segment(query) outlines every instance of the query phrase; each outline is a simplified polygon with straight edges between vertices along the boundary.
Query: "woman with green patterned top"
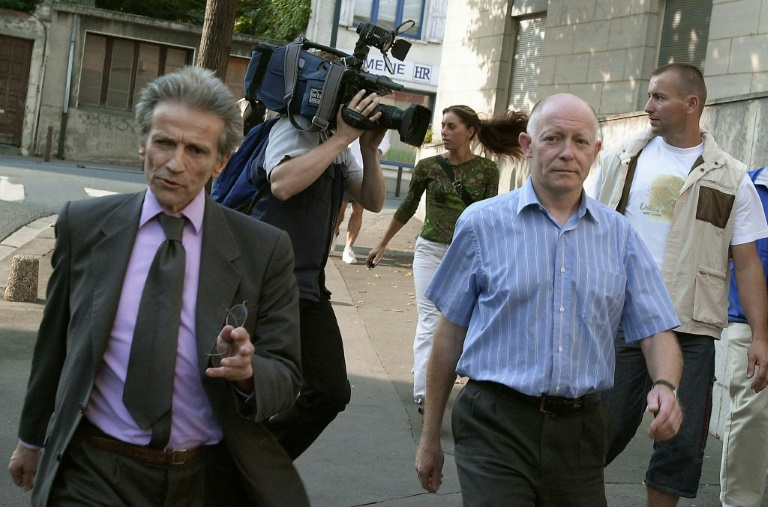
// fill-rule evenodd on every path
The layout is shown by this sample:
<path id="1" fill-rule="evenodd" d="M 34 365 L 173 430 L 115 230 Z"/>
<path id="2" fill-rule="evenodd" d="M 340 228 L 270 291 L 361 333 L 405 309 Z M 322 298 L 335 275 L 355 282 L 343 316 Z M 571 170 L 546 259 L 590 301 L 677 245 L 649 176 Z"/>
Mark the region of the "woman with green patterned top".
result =
<path id="1" fill-rule="evenodd" d="M 414 249 L 413 273 L 416 292 L 418 320 L 414 346 L 414 401 L 421 406 L 424 401 L 427 363 L 432 346 L 432 339 L 440 314 L 435 305 L 424 297 L 424 293 L 451 241 L 456 223 L 460 215 L 469 204 L 498 194 L 499 172 L 496 162 L 472 153 L 475 144 L 479 144 L 492 154 L 523 158 L 517 136 L 526 129 L 528 117 L 524 113 L 512 112 L 487 120 L 481 120 L 472 108 L 457 104 L 443 110 L 441 136 L 446 153 L 420 160 L 414 168 L 408 193 L 395 213 L 380 243 L 371 250 L 367 258 L 368 266 L 373 267 L 380 261 L 389 242 L 416 212 L 423 193 L 426 191 L 426 217 Z"/>

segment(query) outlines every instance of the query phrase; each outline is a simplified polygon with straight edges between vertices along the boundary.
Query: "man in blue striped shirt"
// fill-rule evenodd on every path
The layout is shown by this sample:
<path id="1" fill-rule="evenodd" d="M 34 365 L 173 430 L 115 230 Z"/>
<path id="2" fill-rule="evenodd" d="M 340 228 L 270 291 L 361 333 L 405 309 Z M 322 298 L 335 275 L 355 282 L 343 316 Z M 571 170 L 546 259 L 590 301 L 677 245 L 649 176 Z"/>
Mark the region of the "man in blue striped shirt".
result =
<path id="1" fill-rule="evenodd" d="M 597 116 L 586 102 L 570 94 L 558 94 L 539 101 L 531 114 L 527 133 L 520 134 L 520 143 L 530 160 L 531 177 L 519 190 L 472 205 L 460 216 L 452 242 L 426 293 L 444 314 L 436 332 L 428 369 L 424 426 L 415 465 L 423 488 L 436 493 L 441 481 L 443 454 L 440 442 L 441 423 L 456 372 L 470 379 L 454 403 L 453 424 L 456 462 L 465 505 L 507 505 L 513 498 L 516 506 L 605 506 L 603 466 L 607 430 L 598 392 L 611 388 L 614 375 L 614 339 L 621 323 L 627 341 L 640 341 L 654 385 L 647 398 L 649 410 L 657 414 L 650 428 L 650 437 L 664 441 L 676 435 L 683 417 L 674 392 L 682 370 L 681 352 L 671 328 L 680 325 L 661 277 L 647 249 L 622 216 L 585 195 L 582 185 L 600 148 Z"/>

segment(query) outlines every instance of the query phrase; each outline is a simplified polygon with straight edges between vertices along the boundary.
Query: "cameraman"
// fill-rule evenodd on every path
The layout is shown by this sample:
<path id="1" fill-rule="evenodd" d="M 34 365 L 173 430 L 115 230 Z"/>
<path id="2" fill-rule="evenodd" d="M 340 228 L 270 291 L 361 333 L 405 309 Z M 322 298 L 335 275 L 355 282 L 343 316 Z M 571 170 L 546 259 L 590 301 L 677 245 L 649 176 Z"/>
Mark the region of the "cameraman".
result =
<path id="1" fill-rule="evenodd" d="M 295 257 L 295 274 L 300 290 L 301 361 L 303 378 L 300 393 L 294 404 L 286 411 L 273 417 L 267 425 L 293 460 L 309 447 L 350 400 L 351 393 L 346 371 L 342 338 L 330 301 L 330 293 L 325 286 L 324 270 L 332 243 L 337 215 L 345 192 L 370 211 L 379 212 L 383 206 L 386 191 L 377 151 L 387 129 L 359 130 L 344 122 L 340 109 L 337 115 L 335 131 L 312 133 L 294 128 L 287 117 L 282 117 L 270 132 L 264 164 L 271 191 L 255 205 L 252 216 L 287 231 L 292 241 Z M 346 106 L 374 122 L 381 116 L 378 95 L 360 90 Z M 363 167 L 356 162 L 348 147 L 356 138 L 360 139 Z"/>

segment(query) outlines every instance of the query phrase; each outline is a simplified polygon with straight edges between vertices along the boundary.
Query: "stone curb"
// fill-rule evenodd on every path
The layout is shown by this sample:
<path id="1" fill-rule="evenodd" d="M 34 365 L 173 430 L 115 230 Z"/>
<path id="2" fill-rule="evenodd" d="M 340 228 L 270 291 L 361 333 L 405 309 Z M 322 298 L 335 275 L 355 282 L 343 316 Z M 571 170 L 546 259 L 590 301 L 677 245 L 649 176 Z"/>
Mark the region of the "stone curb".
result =
<path id="1" fill-rule="evenodd" d="M 53 227 L 58 215 L 51 215 L 37 219 L 22 227 L 12 234 L 0 242 L 0 288 L 5 289 L 7 283 L 11 262 L 16 253 L 22 251 L 26 254 L 40 257 L 48 253 L 53 246 L 53 242 L 45 242 L 36 247 L 32 244 L 37 238 L 54 239 L 54 234 Z"/>

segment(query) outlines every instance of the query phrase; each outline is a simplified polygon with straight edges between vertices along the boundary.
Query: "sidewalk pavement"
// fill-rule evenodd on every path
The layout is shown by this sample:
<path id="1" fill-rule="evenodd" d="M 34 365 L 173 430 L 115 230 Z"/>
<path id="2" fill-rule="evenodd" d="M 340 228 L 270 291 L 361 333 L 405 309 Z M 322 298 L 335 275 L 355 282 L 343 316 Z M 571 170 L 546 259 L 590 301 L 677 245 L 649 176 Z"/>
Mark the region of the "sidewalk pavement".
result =
<path id="1" fill-rule="evenodd" d="M 399 200 L 388 200 L 382 214 L 365 213 L 362 230 L 355 246 L 359 264 L 347 265 L 341 261 L 346 222 L 342 224 L 341 233 L 326 270 L 327 280 L 344 339 L 349 376 L 352 387 L 352 401 L 309 450 L 296 461 L 313 505 L 317 507 L 347 507 L 369 505 L 388 507 L 459 507 L 461 500 L 453 455 L 449 415 L 443 423 L 443 443 L 446 454 L 443 483 L 437 495 L 428 494 L 419 487 L 413 465 L 422 419 L 412 399 L 412 343 L 417 317 L 411 267 L 414 240 L 421 224 L 413 218 L 391 242 L 383 261 L 373 270 L 365 269 L 364 260 L 367 251 L 380 240 Z M 39 298 L 37 303 L 12 303 L 0 299 L 0 396 L 2 424 L 0 428 L 0 458 L 9 457 L 16 444 L 16 432 L 37 329 L 42 313 L 46 283 L 50 273 L 50 253 L 53 247 L 52 217 L 45 217 L 27 226 L 0 243 L 0 289 L 4 289 L 12 256 L 18 252 L 41 256 Z M 633 507 L 645 505 L 645 488 L 641 484 L 650 454 L 652 443 L 641 428 L 629 447 L 606 471 L 606 493 L 610 507 Z M 679 506 L 718 507 L 721 442 L 709 437 L 698 499 L 681 499 Z M 0 482 L 0 505 L 29 505 L 29 496 L 13 485 L 7 475 Z M 463 386 L 456 384 L 453 395 Z"/>

